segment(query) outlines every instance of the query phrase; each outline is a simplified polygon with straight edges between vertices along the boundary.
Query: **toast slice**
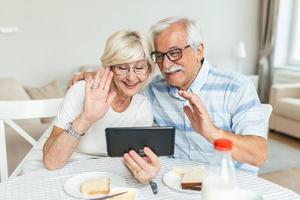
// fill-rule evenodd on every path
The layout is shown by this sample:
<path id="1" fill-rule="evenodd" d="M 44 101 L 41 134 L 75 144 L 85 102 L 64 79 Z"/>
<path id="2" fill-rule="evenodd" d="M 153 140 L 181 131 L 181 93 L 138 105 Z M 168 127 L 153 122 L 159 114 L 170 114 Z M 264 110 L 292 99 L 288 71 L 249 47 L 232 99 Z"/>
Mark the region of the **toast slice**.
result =
<path id="1" fill-rule="evenodd" d="M 109 193 L 110 191 L 110 180 L 109 178 L 105 178 L 103 179 L 89 179 L 84 181 L 81 185 L 81 186 L 80 190 L 82 194 L 87 195 L 98 195 L 105 194 L 105 195 Z"/>

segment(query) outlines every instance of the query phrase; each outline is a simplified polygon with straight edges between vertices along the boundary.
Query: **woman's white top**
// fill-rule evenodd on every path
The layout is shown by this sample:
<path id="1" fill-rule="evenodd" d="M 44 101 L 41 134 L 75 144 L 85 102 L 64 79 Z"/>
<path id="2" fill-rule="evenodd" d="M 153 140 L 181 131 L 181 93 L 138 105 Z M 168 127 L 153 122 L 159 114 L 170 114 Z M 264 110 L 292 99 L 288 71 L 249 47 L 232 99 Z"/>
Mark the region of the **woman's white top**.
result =
<path id="1" fill-rule="evenodd" d="M 105 132 L 106 127 L 130 127 L 153 126 L 153 115 L 151 106 L 146 97 L 140 94 L 135 94 L 132 98 L 131 102 L 126 110 L 120 113 L 115 111 L 110 107 L 105 116 L 90 127 L 83 137 L 80 138 L 78 145 L 70 160 L 87 159 L 107 155 Z M 54 121 L 54 125 L 63 129 L 65 129 L 68 122 L 72 122 L 83 110 L 85 95 L 85 81 L 79 81 L 70 88 L 65 96 L 63 101 L 59 108 L 57 116 Z M 50 131 L 49 129 L 47 134 L 43 135 L 39 143 L 38 147 L 34 148 L 29 157 L 24 163 L 22 168 L 24 173 L 42 168 L 43 168 L 42 157 L 42 148 L 49 135 Z"/>
<path id="2" fill-rule="evenodd" d="M 135 94 L 132 98 L 131 102 L 126 110 L 120 113 L 115 111 L 111 108 L 110 108 L 103 118 L 99 120 L 90 127 L 83 137 L 80 138 L 79 144 L 76 150 L 81 153 L 95 155 L 107 155 L 106 145 L 105 130 L 108 127 L 125 127 L 148 126 L 152 126 L 153 122 L 153 117 L 150 103 L 147 101 L 146 97 L 139 94 Z M 85 81 L 80 81 L 70 88 L 65 97 L 62 104 L 59 109 L 57 116 L 54 122 L 54 125 L 63 129 L 65 129 L 68 122 L 72 122 L 83 110 L 85 95 Z"/>

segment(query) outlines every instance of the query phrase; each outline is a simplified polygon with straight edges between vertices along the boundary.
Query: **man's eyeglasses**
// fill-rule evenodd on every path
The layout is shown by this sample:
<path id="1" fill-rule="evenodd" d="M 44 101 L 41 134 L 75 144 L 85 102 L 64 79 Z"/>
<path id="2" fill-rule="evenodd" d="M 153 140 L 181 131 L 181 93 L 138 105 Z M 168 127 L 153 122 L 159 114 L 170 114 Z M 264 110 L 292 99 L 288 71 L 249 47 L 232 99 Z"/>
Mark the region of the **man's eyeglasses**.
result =
<path id="1" fill-rule="evenodd" d="M 151 57 L 154 62 L 158 64 L 159 64 L 163 63 L 165 55 L 167 56 L 170 61 L 176 61 L 182 58 L 182 51 L 187 48 L 191 47 L 192 46 L 188 45 L 182 48 L 178 48 L 172 49 L 164 53 L 163 52 L 155 51 L 151 53 Z"/>
<path id="2" fill-rule="evenodd" d="M 127 63 L 114 65 L 112 66 L 111 67 L 116 75 L 127 75 L 130 71 L 131 67 L 132 68 L 135 74 L 140 75 L 144 75 L 148 73 L 149 69 L 149 65 L 144 61 L 140 61 L 135 63 L 134 62 L 134 66 L 132 67 L 129 66 L 132 65 L 132 64 Z"/>

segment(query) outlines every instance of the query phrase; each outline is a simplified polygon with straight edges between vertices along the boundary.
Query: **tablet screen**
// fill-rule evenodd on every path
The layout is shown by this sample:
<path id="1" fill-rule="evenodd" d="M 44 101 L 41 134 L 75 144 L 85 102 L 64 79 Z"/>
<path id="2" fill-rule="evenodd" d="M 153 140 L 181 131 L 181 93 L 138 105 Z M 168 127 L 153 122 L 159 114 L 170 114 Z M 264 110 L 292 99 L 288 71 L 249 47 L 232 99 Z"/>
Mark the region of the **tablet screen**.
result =
<path id="1" fill-rule="evenodd" d="M 143 148 L 147 146 L 155 153 L 159 156 L 170 156 L 174 154 L 175 132 L 175 127 L 119 127 L 117 128 L 105 128 L 106 135 L 106 139 L 108 156 L 115 157 L 122 157 L 124 153 L 126 153 L 131 150 L 135 150 L 139 155 L 143 156 Z"/>

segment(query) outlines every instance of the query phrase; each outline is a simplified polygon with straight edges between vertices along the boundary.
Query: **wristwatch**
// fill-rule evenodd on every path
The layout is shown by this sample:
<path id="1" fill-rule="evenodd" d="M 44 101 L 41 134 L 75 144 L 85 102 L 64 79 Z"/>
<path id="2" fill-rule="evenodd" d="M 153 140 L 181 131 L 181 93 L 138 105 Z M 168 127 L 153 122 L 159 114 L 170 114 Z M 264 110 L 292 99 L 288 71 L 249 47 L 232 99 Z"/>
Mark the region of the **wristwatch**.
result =
<path id="1" fill-rule="evenodd" d="M 74 139 L 79 140 L 79 138 L 85 135 L 85 133 L 81 134 L 80 134 L 76 131 L 73 129 L 73 124 L 72 122 L 68 122 L 66 125 L 65 132 L 67 133 L 74 138 Z"/>

